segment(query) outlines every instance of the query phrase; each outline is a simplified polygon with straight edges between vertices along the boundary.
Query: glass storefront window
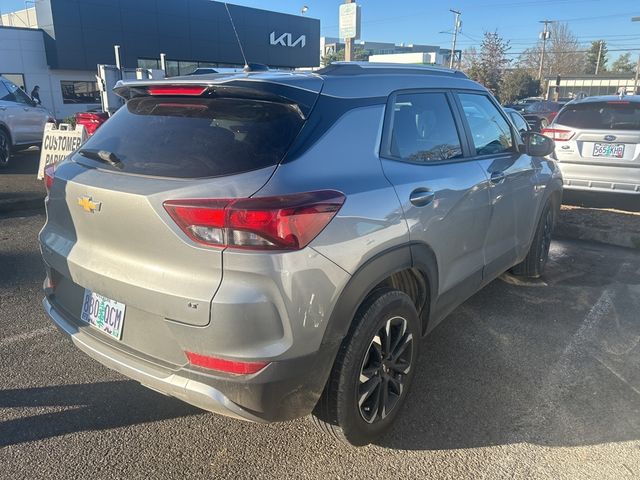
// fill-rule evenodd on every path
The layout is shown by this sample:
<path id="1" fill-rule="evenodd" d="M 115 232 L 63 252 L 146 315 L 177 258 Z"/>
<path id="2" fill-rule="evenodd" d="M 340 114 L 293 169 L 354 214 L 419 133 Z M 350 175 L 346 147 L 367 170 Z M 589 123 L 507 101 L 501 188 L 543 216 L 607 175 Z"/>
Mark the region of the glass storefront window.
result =
<path id="1" fill-rule="evenodd" d="M 139 58 L 138 61 L 138 68 L 151 69 L 158 69 L 160 68 L 159 63 L 160 63 L 158 59 L 147 59 Z"/>
<path id="2" fill-rule="evenodd" d="M 97 84 L 96 82 L 88 81 L 60 81 L 63 100 L 63 104 L 89 104 L 100 103 L 100 95 Z"/>

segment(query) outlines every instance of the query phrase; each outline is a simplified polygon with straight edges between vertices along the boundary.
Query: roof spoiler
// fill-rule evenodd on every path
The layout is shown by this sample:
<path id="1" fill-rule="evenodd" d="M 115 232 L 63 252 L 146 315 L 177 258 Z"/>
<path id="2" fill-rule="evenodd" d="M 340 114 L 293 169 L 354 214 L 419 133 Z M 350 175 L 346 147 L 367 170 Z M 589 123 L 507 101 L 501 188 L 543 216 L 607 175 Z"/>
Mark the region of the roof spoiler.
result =
<path id="1" fill-rule="evenodd" d="M 114 92 L 127 101 L 138 97 L 151 96 L 154 87 L 168 89 L 165 96 L 179 96 L 184 95 L 208 98 L 218 97 L 252 99 L 295 105 L 306 119 L 307 118 L 317 99 L 319 92 L 317 92 L 286 84 L 264 81 L 256 81 L 236 79 L 222 82 L 182 79 L 172 81 L 119 81 L 114 88 Z M 200 91 L 193 94 L 194 88 Z"/>

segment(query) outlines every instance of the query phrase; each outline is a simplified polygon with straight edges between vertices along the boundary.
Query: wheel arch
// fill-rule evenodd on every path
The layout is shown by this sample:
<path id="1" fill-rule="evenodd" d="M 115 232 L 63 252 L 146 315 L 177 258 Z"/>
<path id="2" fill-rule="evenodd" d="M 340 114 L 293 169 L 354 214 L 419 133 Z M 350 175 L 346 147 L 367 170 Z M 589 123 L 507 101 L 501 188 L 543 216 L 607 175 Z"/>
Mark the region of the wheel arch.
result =
<path id="1" fill-rule="evenodd" d="M 8 126 L 5 122 L 0 121 L 0 130 L 2 130 L 6 132 L 9 138 L 10 144 L 11 145 L 13 146 L 14 145 L 12 136 Z"/>
<path id="2" fill-rule="evenodd" d="M 421 318 L 424 333 L 438 291 L 438 268 L 436 258 L 432 249 L 424 243 L 413 243 L 403 245 L 384 251 L 366 262 L 354 273 L 341 294 L 332 312 L 322 341 L 323 345 L 339 345 L 347 334 L 358 309 L 368 296 L 378 288 L 391 287 L 407 293 L 412 299 Z"/>

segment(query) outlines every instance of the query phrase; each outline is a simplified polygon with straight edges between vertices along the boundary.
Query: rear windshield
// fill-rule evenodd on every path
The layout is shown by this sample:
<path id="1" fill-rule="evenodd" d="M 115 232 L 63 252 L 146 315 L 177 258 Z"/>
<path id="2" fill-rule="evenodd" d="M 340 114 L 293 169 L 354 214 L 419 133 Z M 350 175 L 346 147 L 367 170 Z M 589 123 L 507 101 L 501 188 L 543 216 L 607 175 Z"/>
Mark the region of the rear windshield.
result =
<path id="1" fill-rule="evenodd" d="M 556 123 L 566 126 L 583 129 L 610 130 L 640 130 L 640 103 L 630 102 L 622 100 L 620 101 L 580 103 L 567 105 L 559 114 L 556 120 Z"/>
<path id="2" fill-rule="evenodd" d="M 179 178 L 194 178 L 230 175 L 274 165 L 280 162 L 304 121 L 298 108 L 291 105 L 250 99 L 224 98 L 143 97 L 132 99 L 90 137 L 80 150 L 107 151 L 114 155 L 119 161 L 117 170 L 128 173 Z M 116 168 L 76 153 L 74 160 L 80 163 L 111 169 Z"/>

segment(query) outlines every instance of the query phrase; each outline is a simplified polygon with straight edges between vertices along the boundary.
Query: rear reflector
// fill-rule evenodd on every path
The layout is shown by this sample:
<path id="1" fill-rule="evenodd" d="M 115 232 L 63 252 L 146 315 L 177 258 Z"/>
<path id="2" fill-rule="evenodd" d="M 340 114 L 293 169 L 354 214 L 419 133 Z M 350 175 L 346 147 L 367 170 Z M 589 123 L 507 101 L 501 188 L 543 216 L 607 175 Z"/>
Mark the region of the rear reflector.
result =
<path id="1" fill-rule="evenodd" d="M 232 361 L 214 357 L 199 354 L 187 351 L 186 354 L 191 365 L 198 366 L 207 369 L 228 373 L 244 375 L 256 373 L 266 367 L 270 362 L 246 362 Z"/>
<path id="2" fill-rule="evenodd" d="M 296 250 L 304 248 L 323 230 L 343 205 L 345 197 L 341 192 L 327 190 L 272 197 L 262 197 L 231 200 L 219 199 L 202 199 L 167 201 L 164 206 L 168 213 L 189 238 L 199 243 L 211 246 L 240 248 L 258 250 Z"/>
<path id="3" fill-rule="evenodd" d="M 575 134 L 575 132 L 571 130 L 558 129 L 552 128 L 545 128 L 541 130 L 541 134 L 547 136 L 555 141 L 567 141 L 571 139 Z"/>
<path id="4" fill-rule="evenodd" d="M 44 177 L 45 185 L 47 193 L 49 192 L 53 184 L 55 173 L 55 165 L 50 165 L 45 168 L 44 173 Z"/>
<path id="5" fill-rule="evenodd" d="M 199 96 L 207 90 L 207 87 L 196 85 L 182 85 L 184 86 L 176 85 L 159 85 L 155 86 L 151 86 L 147 87 L 147 92 L 151 95 L 155 95 L 159 96 L 166 95 L 174 95 Z"/>

